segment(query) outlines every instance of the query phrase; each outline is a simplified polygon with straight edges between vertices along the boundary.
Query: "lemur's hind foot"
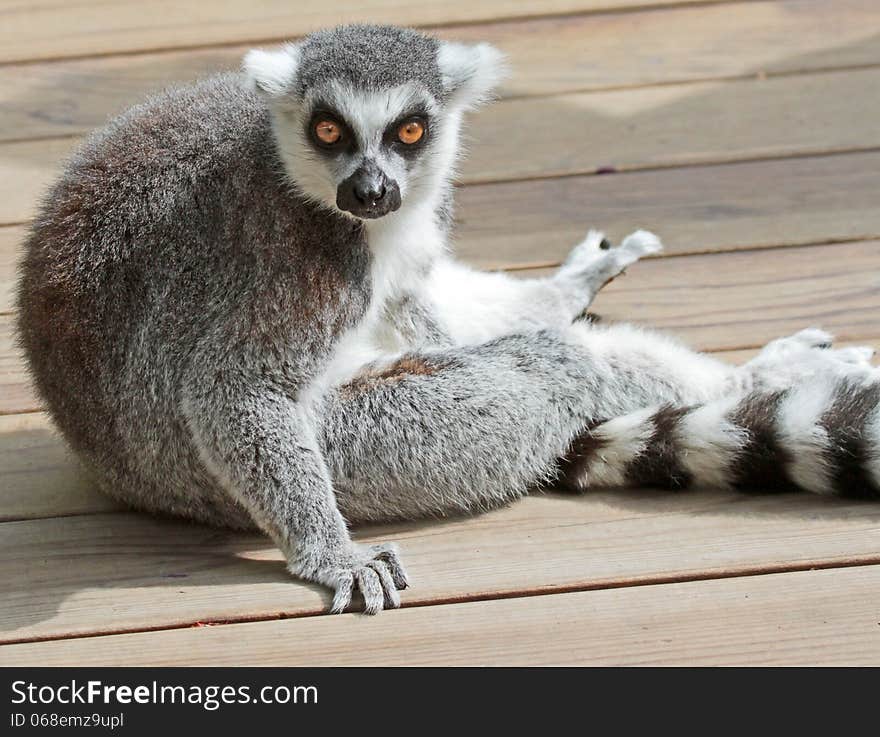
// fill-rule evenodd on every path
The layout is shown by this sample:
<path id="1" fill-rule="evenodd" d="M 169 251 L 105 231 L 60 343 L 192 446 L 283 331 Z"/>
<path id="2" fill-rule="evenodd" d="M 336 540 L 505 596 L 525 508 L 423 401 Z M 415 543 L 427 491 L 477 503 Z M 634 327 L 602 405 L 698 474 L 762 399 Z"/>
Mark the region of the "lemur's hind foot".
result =
<path id="1" fill-rule="evenodd" d="M 559 284 L 576 291 L 589 301 L 584 308 L 588 307 L 600 290 L 634 263 L 644 256 L 659 253 L 662 249 L 662 243 L 656 235 L 644 230 L 639 230 L 626 237 L 619 246 L 613 247 L 600 231 L 590 230 L 584 240 L 572 249 L 554 277 Z"/>
<path id="2" fill-rule="evenodd" d="M 803 382 L 821 378 L 829 382 L 846 377 L 854 382 L 880 380 L 880 369 L 874 368 L 870 363 L 876 351 L 871 347 L 861 346 L 833 349 L 833 335 L 817 328 L 808 328 L 786 337 L 777 339 L 767 344 L 756 357 L 743 366 L 743 370 L 751 380 L 751 386 L 756 389 L 783 390 Z"/>

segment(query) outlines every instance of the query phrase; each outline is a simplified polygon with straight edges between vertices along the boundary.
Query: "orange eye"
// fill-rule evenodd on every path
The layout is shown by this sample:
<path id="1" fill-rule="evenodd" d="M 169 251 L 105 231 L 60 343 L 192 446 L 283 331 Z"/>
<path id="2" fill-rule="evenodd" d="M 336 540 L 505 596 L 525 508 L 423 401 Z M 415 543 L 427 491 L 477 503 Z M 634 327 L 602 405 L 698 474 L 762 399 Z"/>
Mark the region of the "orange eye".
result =
<path id="1" fill-rule="evenodd" d="M 424 124 L 417 120 L 409 120 L 401 125 L 397 131 L 399 140 L 403 143 L 409 145 L 415 144 L 423 137 L 425 130 Z"/>
<path id="2" fill-rule="evenodd" d="M 337 143 L 342 137 L 342 131 L 339 124 L 331 120 L 322 120 L 317 122 L 314 128 L 316 137 L 322 142 L 329 145 Z"/>

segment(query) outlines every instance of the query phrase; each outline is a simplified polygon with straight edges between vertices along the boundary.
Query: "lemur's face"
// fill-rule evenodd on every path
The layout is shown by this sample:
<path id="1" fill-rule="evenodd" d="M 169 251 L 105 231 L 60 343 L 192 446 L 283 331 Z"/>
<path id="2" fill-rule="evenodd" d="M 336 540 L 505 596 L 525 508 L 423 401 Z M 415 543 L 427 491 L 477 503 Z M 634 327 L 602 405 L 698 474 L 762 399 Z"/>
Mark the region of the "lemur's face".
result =
<path id="1" fill-rule="evenodd" d="M 500 75 L 500 54 L 487 45 L 469 46 L 441 42 L 408 29 L 383 26 L 349 26 L 312 34 L 302 42 L 274 52 L 251 51 L 245 59 L 245 74 L 271 99 L 275 137 L 289 177 L 304 196 L 364 221 L 380 218 L 412 202 L 434 204 L 450 178 L 457 152 L 461 112 L 485 97 Z"/>
<path id="2" fill-rule="evenodd" d="M 404 197 L 426 177 L 432 177 L 448 141 L 442 136 L 443 116 L 438 101 L 424 88 L 412 82 L 380 90 L 356 89 L 337 80 L 306 90 L 303 104 L 289 113 L 292 125 L 281 145 L 295 147 L 295 175 L 297 184 L 309 194 L 333 203 L 340 210 L 363 219 L 379 218 L 400 208 Z"/>

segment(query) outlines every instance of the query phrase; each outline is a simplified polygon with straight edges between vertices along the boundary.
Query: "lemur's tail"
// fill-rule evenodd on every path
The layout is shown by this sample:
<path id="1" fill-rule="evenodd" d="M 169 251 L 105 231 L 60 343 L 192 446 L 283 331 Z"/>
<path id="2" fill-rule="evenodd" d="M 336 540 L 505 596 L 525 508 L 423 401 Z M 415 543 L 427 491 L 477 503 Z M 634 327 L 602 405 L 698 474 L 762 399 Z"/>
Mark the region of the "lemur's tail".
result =
<path id="1" fill-rule="evenodd" d="M 833 385 L 805 385 L 784 391 L 759 392 L 692 407 L 654 407 L 595 424 L 576 439 L 560 465 L 560 481 L 573 488 L 631 485 L 677 488 L 708 486 L 769 491 L 804 489 L 812 492 L 880 499 L 880 382 L 867 384 L 842 379 Z"/>

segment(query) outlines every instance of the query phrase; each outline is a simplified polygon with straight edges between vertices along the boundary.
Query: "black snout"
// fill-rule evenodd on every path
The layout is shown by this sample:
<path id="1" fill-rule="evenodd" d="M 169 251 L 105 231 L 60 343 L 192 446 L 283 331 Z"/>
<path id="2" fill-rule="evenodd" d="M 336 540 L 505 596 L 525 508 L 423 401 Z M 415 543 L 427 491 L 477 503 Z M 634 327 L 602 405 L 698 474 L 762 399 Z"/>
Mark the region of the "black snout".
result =
<path id="1" fill-rule="evenodd" d="M 375 163 L 368 161 L 337 187 L 337 206 L 341 209 L 361 218 L 378 218 L 398 209 L 401 203 L 399 188 L 396 182 L 388 178 Z"/>

